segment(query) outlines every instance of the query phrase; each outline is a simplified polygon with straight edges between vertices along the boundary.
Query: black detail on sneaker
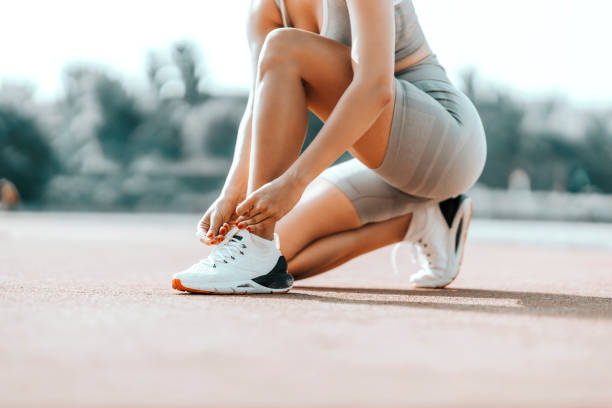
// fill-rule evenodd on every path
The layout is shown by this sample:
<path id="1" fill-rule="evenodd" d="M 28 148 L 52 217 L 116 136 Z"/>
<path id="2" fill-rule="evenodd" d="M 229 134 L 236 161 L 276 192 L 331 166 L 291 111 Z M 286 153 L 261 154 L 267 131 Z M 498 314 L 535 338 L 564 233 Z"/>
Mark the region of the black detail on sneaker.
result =
<path id="1" fill-rule="evenodd" d="M 271 289 L 286 289 L 292 286 L 294 280 L 292 276 L 288 273 L 287 268 L 287 263 L 285 258 L 281 255 L 273 269 L 268 273 L 264 275 L 251 279 L 258 284 Z"/>
<path id="2" fill-rule="evenodd" d="M 454 219 L 461 204 L 467 197 L 466 195 L 462 194 L 458 196 L 441 202 L 440 201 L 439 206 L 441 211 L 450 229 Z"/>
<path id="3" fill-rule="evenodd" d="M 233 234 L 232 239 L 241 240 L 243 239 L 243 237 L 239 235 L 234 235 Z"/>
<path id="4" fill-rule="evenodd" d="M 457 253 L 458 249 L 459 241 L 460 241 L 463 223 L 463 219 L 462 217 L 459 223 L 455 238 L 455 253 Z"/>
<path id="5" fill-rule="evenodd" d="M 254 287 L 250 284 L 246 283 L 247 284 L 243 284 L 236 286 L 239 288 L 252 288 Z"/>

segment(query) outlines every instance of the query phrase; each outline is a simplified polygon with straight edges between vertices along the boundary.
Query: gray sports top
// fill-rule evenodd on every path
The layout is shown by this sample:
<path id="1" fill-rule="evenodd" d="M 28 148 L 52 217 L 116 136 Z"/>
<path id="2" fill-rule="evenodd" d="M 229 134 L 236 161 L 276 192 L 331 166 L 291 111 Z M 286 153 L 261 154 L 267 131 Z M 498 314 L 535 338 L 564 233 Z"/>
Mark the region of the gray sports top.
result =
<path id="1" fill-rule="evenodd" d="M 395 20 L 395 62 L 415 52 L 426 41 L 415 11 L 412 0 L 394 0 Z M 321 35 L 335 40 L 351 46 L 351 32 L 349 15 L 346 0 L 323 0 L 324 5 L 323 10 L 323 20 L 321 30 Z M 286 9 L 285 0 L 275 0 L 281 12 L 283 23 L 285 27 L 293 27 L 293 26 Z"/>

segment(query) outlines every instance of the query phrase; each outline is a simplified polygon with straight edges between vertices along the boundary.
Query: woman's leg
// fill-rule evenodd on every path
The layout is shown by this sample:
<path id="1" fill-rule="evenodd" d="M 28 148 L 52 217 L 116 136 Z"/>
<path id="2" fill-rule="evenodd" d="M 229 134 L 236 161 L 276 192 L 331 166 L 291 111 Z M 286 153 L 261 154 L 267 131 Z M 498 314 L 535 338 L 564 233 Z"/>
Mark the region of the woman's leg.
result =
<path id="1" fill-rule="evenodd" d="M 288 261 L 288 270 L 295 279 L 304 279 L 330 270 L 348 261 L 361 255 L 400 241 L 404 235 L 410 223 L 412 214 L 408 214 L 384 221 L 367 224 L 354 230 L 341 231 L 321 238 L 309 244 L 293 258 Z"/>
<path id="2" fill-rule="evenodd" d="M 307 109 L 309 108 L 323 120 L 327 119 L 337 102 L 351 82 L 353 76 L 350 58 L 350 48 L 343 44 L 303 30 L 288 28 L 275 30 L 268 35 L 262 49 L 258 69 L 255 93 L 248 194 L 282 174 L 298 157 L 304 140 L 307 126 Z M 380 166 L 386 150 L 394 106 L 390 106 L 352 148 L 356 156 L 372 167 Z M 274 225 L 270 224 L 266 230 L 257 233 L 268 240 L 273 237 Z"/>
<path id="3" fill-rule="evenodd" d="M 361 225 L 360 218 L 354 206 L 344 193 L 334 184 L 322 178 L 317 178 L 307 189 L 299 203 L 284 217 L 276 224 L 276 230 L 280 237 L 281 251 L 287 260 L 289 272 L 297 279 L 309 277 L 329 270 L 355 257 L 402 240 L 409 225 L 411 217 L 410 213 L 382 221 Z"/>

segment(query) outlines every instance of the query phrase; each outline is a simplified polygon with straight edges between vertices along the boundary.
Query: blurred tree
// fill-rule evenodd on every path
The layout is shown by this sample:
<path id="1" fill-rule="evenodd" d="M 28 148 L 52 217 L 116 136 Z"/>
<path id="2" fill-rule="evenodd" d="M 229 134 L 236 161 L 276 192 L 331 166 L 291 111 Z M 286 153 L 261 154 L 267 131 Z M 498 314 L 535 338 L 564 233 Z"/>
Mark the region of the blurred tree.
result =
<path id="1" fill-rule="evenodd" d="M 480 114 L 486 134 L 488 151 L 486 164 L 480 180 L 487 185 L 498 188 L 507 188 L 509 176 L 513 169 L 517 167 L 522 167 L 518 159 L 523 133 L 521 127 L 521 123 L 525 113 L 524 107 L 516 103 L 507 95 L 500 92 L 494 100 L 483 100 L 477 99 L 473 101 Z"/>
<path id="2" fill-rule="evenodd" d="M 235 119 L 228 115 L 214 117 L 209 123 L 205 138 L 204 136 L 204 151 L 216 156 L 232 158 L 234 150 L 239 124 Z"/>
<path id="3" fill-rule="evenodd" d="M 574 167 L 578 165 L 576 144 L 572 141 L 567 140 L 561 135 L 554 131 L 547 131 L 531 133 L 524 132 L 523 141 L 518 152 L 518 156 L 516 161 L 529 173 L 533 190 L 566 190 L 569 180 L 569 174 Z"/>
<path id="4" fill-rule="evenodd" d="M 49 145 L 48 138 L 39 127 L 34 118 L 21 112 L 15 107 L 0 104 L 0 178 L 6 178 L 14 183 L 24 200 L 29 201 L 36 200 L 41 196 L 48 181 L 52 175 L 59 171 L 60 167 L 55 155 Z"/>
<path id="5" fill-rule="evenodd" d="M 558 128 L 546 124 L 560 104 L 557 100 L 551 99 L 541 104 L 537 110 L 529 113 L 537 116 L 536 121 L 540 127 L 536 130 L 527 128 L 522 124 L 530 105 L 516 102 L 508 93 L 498 90 L 486 96 L 482 95 L 482 88 L 474 69 L 466 71 L 463 76 L 464 92 L 474 103 L 480 113 L 487 137 L 488 151 L 487 163 L 480 180 L 483 184 L 497 188 L 507 188 L 512 171 L 517 168 L 522 169 L 528 174 L 533 190 L 565 190 L 576 191 L 593 190 L 587 184 L 591 182 L 603 191 L 612 192 L 612 134 L 604 116 L 594 116 L 584 138 L 568 139 Z"/>
<path id="6" fill-rule="evenodd" d="M 138 153 L 131 144 L 131 138 L 132 134 L 142 121 L 144 116 L 138 107 L 135 99 L 128 95 L 120 82 L 105 75 L 99 75 L 93 91 L 101 114 L 101 121 L 96 134 L 105 155 L 125 165 L 129 163 L 133 156 Z"/>
<path id="7" fill-rule="evenodd" d="M 144 116 L 137 129 L 135 129 L 131 136 L 131 144 L 130 148 L 132 157 L 153 152 L 157 152 L 166 158 L 175 160 L 182 158 L 183 141 L 181 135 L 181 117 L 184 115 L 183 110 L 183 102 L 168 100 L 162 103 L 155 109 Z"/>
<path id="8" fill-rule="evenodd" d="M 583 168 L 586 172 L 593 184 L 606 193 L 612 193 L 612 133 L 607 118 L 598 116 L 592 116 L 589 127 L 586 132 L 585 143 L 581 146 L 580 153 Z"/>
<path id="9" fill-rule="evenodd" d="M 180 41 L 175 44 L 172 50 L 173 61 L 180 70 L 185 89 L 184 98 L 187 103 L 192 104 L 197 104 L 202 102 L 209 98 L 209 95 L 199 90 L 203 80 L 203 64 L 197 62 L 201 59 L 194 44 L 188 41 Z"/>
<path id="10" fill-rule="evenodd" d="M 591 180 L 586 170 L 582 167 L 578 167 L 573 170 L 570 175 L 568 185 L 568 191 L 574 193 L 588 192 L 592 190 Z"/>

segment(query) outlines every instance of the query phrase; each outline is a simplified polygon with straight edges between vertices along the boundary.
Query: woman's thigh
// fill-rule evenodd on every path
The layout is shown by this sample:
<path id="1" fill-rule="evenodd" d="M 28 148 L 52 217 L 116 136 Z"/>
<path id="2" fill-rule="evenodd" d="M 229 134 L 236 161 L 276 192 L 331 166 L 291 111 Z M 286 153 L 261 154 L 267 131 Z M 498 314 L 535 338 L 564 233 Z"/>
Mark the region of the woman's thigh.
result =
<path id="1" fill-rule="evenodd" d="M 283 54 L 282 59 L 289 59 L 291 65 L 295 64 L 303 81 L 308 108 L 324 122 L 328 119 L 337 103 L 353 80 L 353 73 L 351 59 L 351 48 L 340 42 L 303 30 L 292 28 L 283 28 L 273 31 L 275 40 L 270 41 L 270 45 L 276 43 L 274 52 Z M 351 152 L 369 167 L 376 167 L 380 165 L 384 157 L 388 141 L 393 113 L 393 107 L 391 103 L 381 113 L 377 120 L 373 124 L 351 148 Z"/>
<path id="2" fill-rule="evenodd" d="M 364 164 L 354 158 L 327 169 L 309 185 L 297 205 L 276 224 L 276 231 L 279 235 L 282 252 L 289 261 L 310 243 L 320 238 L 344 231 L 355 230 L 370 224 L 381 224 L 376 230 L 380 232 L 388 227 L 384 237 L 370 237 L 371 244 L 376 248 L 381 246 L 377 244 L 378 240 L 386 244 L 402 239 L 406 230 L 398 232 L 398 225 L 403 224 L 402 217 L 412 213 L 417 207 L 430 204 L 433 200 L 409 195 L 389 185 Z M 383 224 L 393 218 L 400 223 Z M 387 235 L 392 232 L 393 237 Z"/>
<path id="3" fill-rule="evenodd" d="M 417 208 L 435 201 L 431 199 L 412 195 L 404 192 L 394 187 L 381 178 L 377 173 L 356 159 L 351 159 L 332 166 L 325 170 L 319 177 L 332 183 L 348 198 L 359 217 L 360 225 L 384 221 L 411 213 Z"/>

